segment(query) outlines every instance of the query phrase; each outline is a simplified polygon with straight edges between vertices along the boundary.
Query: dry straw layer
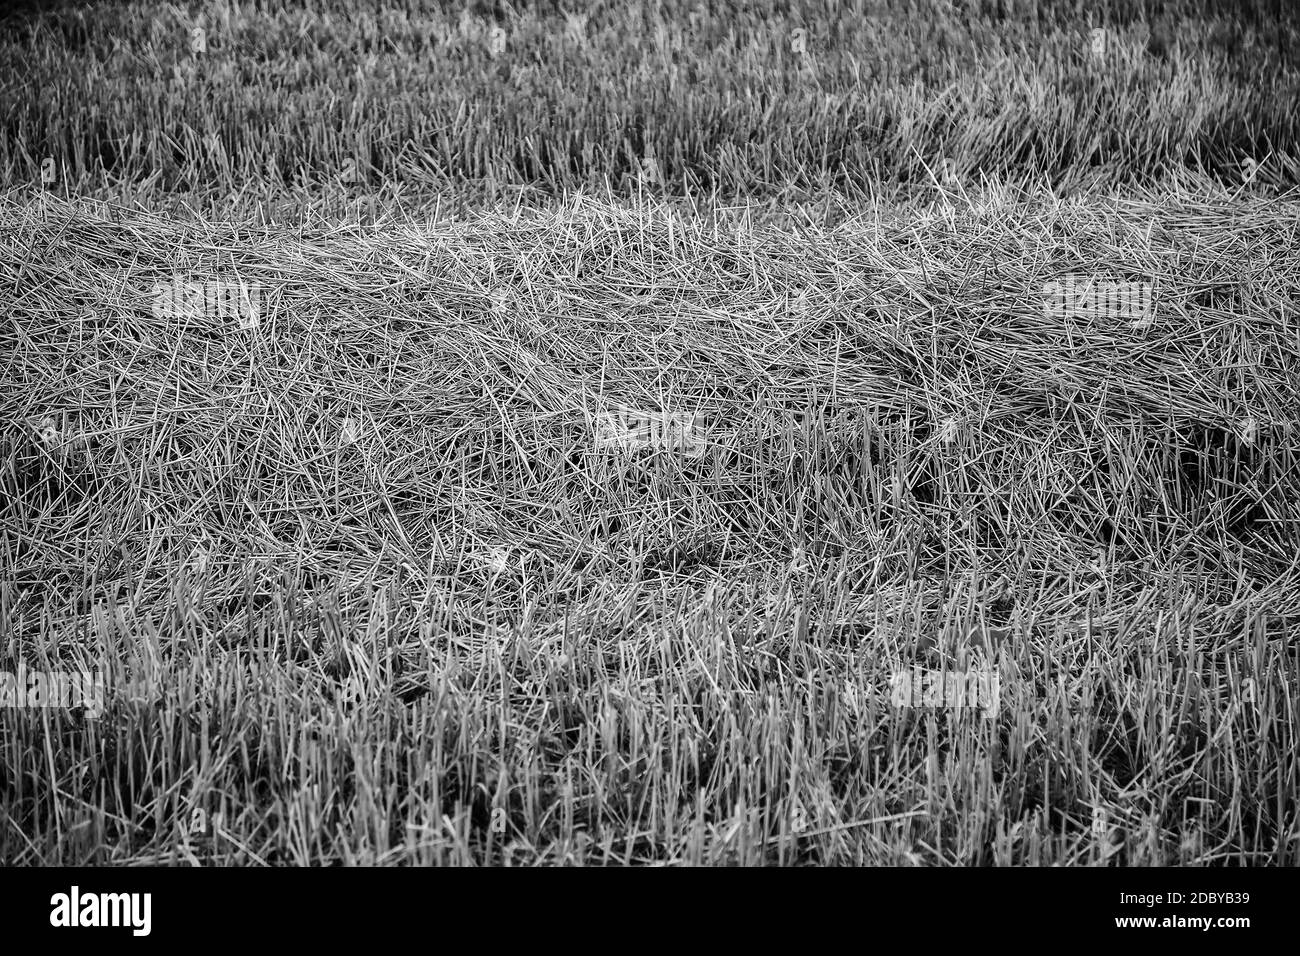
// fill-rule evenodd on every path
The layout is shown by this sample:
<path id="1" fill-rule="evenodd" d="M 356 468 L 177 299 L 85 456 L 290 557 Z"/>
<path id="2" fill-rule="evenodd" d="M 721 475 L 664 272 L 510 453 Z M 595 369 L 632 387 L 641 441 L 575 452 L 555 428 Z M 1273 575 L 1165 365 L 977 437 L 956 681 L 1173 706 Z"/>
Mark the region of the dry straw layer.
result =
<path id="1" fill-rule="evenodd" d="M 1 353 L 0 614 L 9 654 L 44 668 L 110 672 L 109 708 L 95 726 L 70 716 L 7 714 L 5 808 L 30 840 L 0 833 L 0 852 L 12 860 L 170 860 L 192 852 L 246 862 L 482 860 L 984 862 L 1297 862 L 1294 791 L 1297 577 L 1295 201 L 1168 189 L 1125 201 L 1076 202 L 990 185 L 980 195 L 814 218 L 586 197 L 468 217 L 292 228 L 165 218 L 132 208 L 10 195 L 0 202 Z M 893 708 L 889 681 L 901 667 L 974 667 L 997 666 L 1002 697 L 992 718 Z M 1045 283 L 1080 273 L 1154 285 L 1154 323 L 1044 311 Z M 150 290 L 176 276 L 256 285 L 262 314 L 253 328 L 205 315 L 154 314 Z M 599 443 L 595 422 L 610 407 L 699 416 L 705 453 Z M 197 804 L 223 815 L 233 839 L 180 849 L 176 829 Z M 49 758 L 36 737 L 53 719 L 65 744 Z"/>

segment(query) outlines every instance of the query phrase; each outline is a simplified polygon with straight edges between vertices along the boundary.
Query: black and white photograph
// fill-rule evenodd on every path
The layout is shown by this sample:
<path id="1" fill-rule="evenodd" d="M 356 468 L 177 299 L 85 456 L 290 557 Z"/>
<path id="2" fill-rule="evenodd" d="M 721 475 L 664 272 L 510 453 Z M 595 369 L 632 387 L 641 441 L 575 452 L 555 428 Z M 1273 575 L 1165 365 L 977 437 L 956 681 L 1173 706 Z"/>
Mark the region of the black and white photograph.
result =
<path id="1" fill-rule="evenodd" d="M 1119 889 L 1076 911 L 1114 940 L 1145 926 L 1192 930 L 1225 944 L 1253 922 L 1246 872 L 1300 866 L 1300 5 L 1287 0 L 87 0 L 18 3 L 0 11 L 0 858 L 13 883 L 54 879 L 24 923 L 139 938 L 165 919 L 158 895 L 117 893 L 116 874 L 150 873 L 160 891 L 195 870 L 281 873 L 277 887 L 319 872 L 426 869 L 848 868 L 885 894 L 897 870 L 961 870 L 970 889 L 1017 869 L 1046 894 L 1073 870 L 1108 871 Z M 1154 870 L 1217 874 L 1186 894 Z"/>

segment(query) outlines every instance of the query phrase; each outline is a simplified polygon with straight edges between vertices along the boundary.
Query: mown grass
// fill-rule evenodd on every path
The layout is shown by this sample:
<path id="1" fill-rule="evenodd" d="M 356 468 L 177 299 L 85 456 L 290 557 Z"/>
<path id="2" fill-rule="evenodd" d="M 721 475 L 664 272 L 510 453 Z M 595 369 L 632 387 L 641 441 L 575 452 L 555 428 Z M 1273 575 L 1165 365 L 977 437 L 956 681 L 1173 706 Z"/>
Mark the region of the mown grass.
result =
<path id="1" fill-rule="evenodd" d="M 104 670 L 109 706 L 98 722 L 54 709 L 1 713 L 0 857 L 10 862 L 443 863 L 1300 863 L 1297 811 L 1297 286 L 1294 197 L 1264 198 L 1190 175 L 1180 185 L 1081 200 L 994 184 L 913 204 L 838 209 L 825 227 L 790 205 L 783 220 L 757 221 L 748 210 L 574 196 L 545 206 L 357 227 L 321 221 L 291 229 L 13 195 L 0 206 L 0 288 L 15 289 L 3 328 L 0 624 L 9 667 Z M 265 313 L 258 328 L 153 315 L 149 289 L 177 273 L 260 283 Z M 593 416 L 610 404 L 703 413 L 704 456 L 596 448 Z M 1155 322 L 1044 314 L 1042 284 L 1070 272 L 1154 283 Z M 894 672 L 914 666 L 999 672 L 999 710 L 897 708 L 889 696 Z M 195 809 L 222 814 L 221 835 L 183 840 Z"/>
<path id="2" fill-rule="evenodd" d="M 105 673 L 106 713 L 0 707 L 0 861 L 16 863 L 1297 863 L 1297 436 L 1295 15 L 1274 5 L 1174 4 L 894 4 L 596 5 L 577 34 L 557 6 L 311 5 L 119 5 L 11 15 L 0 23 L 0 177 L 0 512 L 0 667 Z M 1043 284 L 1071 273 L 1154 284 L 1155 321 L 1044 314 Z M 151 287 L 175 279 L 253 282 L 263 293 L 260 325 L 154 315 Z M 702 415 L 704 456 L 601 446 L 598 414 L 613 406 Z M 895 706 L 891 681 L 912 666 L 1000 675 L 998 709 Z M 1118 46 L 1094 61 L 1087 31 L 1107 27 Z M 196 815 L 221 818 L 218 834 L 189 833 Z M 208 51 L 188 47 L 201 12 Z"/>
<path id="3" fill-rule="evenodd" d="M 167 192 L 263 199 L 350 179 L 352 191 L 466 195 L 523 188 L 556 196 L 575 189 L 629 191 L 640 176 L 658 191 L 758 197 L 794 189 L 876 195 L 927 189 L 945 157 L 959 173 L 1041 179 L 1062 190 L 1096 185 L 1149 183 L 1185 166 L 1236 184 L 1246 157 L 1262 162 L 1258 184 L 1287 187 L 1300 181 L 1297 15 L 1291 5 L 1156 4 L 955 4 L 924 3 L 596 3 L 573 30 L 563 9 L 548 3 L 507 5 L 307 3 L 300 5 L 114 3 L 6 18 L 0 31 L 0 75 L 6 76 L 0 175 L 10 185 L 39 182 L 42 161 L 55 161 L 57 191 L 107 190 L 126 197 Z M 1089 29 L 1107 28 L 1113 46 L 1102 61 L 1090 54 Z M 206 52 L 191 52 L 192 29 L 202 25 Z M 796 30 L 804 31 L 805 54 L 794 52 Z M 503 30 L 499 53 L 491 49 L 493 29 Z"/>

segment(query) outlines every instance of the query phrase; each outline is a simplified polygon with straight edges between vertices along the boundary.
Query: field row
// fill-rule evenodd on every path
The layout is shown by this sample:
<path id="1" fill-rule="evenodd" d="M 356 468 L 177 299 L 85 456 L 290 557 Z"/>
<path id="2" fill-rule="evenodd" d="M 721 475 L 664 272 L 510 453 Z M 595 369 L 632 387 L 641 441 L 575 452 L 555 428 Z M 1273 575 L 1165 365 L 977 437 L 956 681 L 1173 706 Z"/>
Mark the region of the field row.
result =
<path id="1" fill-rule="evenodd" d="M 747 9 L 641 4 L 596 7 L 583 17 L 544 8 L 515 14 L 437 5 L 374 14 L 342 4 L 267 9 L 213 3 L 189 13 L 127 4 L 10 18 L 0 30 L 0 70 L 10 77 L 0 141 L 0 175 L 5 183 L 77 192 L 153 193 L 175 191 L 257 196 L 342 185 L 356 192 L 438 193 L 526 188 L 556 195 L 579 188 L 759 196 L 790 188 L 871 194 L 928 190 L 944 165 L 964 181 L 986 176 L 1039 180 L 1070 188 L 1152 181 L 1172 167 L 1190 166 L 1224 183 L 1285 188 L 1300 182 L 1300 78 L 1293 55 L 1300 35 L 1296 18 L 1194 17 L 1153 21 L 1036 12 L 971 17 L 937 2 L 911 5 L 799 4 Z"/>

